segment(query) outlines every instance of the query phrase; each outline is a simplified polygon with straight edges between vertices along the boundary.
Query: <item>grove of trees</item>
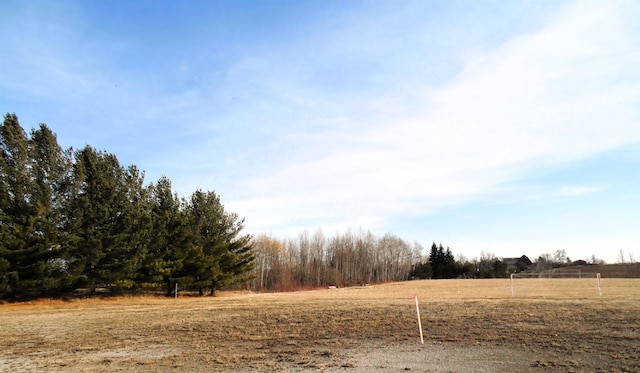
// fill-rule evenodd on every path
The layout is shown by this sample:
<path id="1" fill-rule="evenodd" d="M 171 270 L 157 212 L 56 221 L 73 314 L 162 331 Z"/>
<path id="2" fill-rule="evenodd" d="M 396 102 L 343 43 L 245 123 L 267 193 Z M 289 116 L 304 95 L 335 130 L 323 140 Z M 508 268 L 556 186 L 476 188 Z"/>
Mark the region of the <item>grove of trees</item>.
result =
<path id="1" fill-rule="evenodd" d="M 256 258 L 255 275 L 249 286 L 256 290 L 273 290 L 278 291 L 318 287 L 331 285 L 338 286 L 349 286 L 385 282 L 409 280 L 415 263 L 420 262 L 422 247 L 417 243 L 410 244 L 391 234 L 387 234 L 382 237 L 376 237 L 370 232 L 361 231 L 356 233 L 349 231 L 329 237 L 325 236 L 320 229 L 311 234 L 307 231 L 302 231 L 296 239 L 280 240 L 267 235 L 259 235 L 253 242 Z"/>
<path id="2" fill-rule="evenodd" d="M 94 293 L 98 290 L 112 292 L 135 291 L 145 288 L 170 290 L 175 283 L 202 293 L 207 288 L 211 294 L 218 288 L 246 281 L 251 278 L 255 261 L 250 235 L 242 233 L 244 221 L 235 214 L 225 211 L 217 193 L 198 190 L 187 199 L 178 197 L 171 189 L 171 182 L 165 177 L 148 185 L 144 185 L 144 174 L 134 166 L 123 167 L 115 155 L 86 146 L 78 150 L 60 148 L 54 133 L 44 124 L 26 134 L 15 114 L 6 114 L 0 128 L 0 297 L 48 296 L 74 292 L 79 290 Z"/>
<path id="3" fill-rule="evenodd" d="M 503 261 L 492 254 L 482 253 L 481 257 L 470 261 L 463 258 L 456 260 L 451 250 L 440 245 L 433 244 L 428 255 L 423 255 L 423 247 L 417 242 L 409 243 L 391 234 L 378 237 L 367 231 L 338 233 L 330 237 L 325 236 L 321 230 L 310 233 L 305 230 L 299 234 L 297 238 L 281 240 L 268 235 L 260 235 L 254 238 L 253 243 L 256 259 L 254 279 L 248 284 L 252 290 L 280 291 L 329 286 L 349 286 L 417 279 L 485 278 L 508 277 L 507 268 Z"/>
<path id="4" fill-rule="evenodd" d="M 496 278 L 508 276 L 507 269 L 503 261 L 492 254 L 482 252 L 480 258 L 475 258 L 470 261 L 463 257 L 456 260 L 450 248 L 444 249 L 443 244 L 437 245 L 433 243 L 427 258 L 416 265 L 412 274 L 412 278 L 424 279 L 427 278 L 442 279 L 453 278 Z"/>
<path id="5" fill-rule="evenodd" d="M 490 253 L 481 253 L 480 257 L 469 260 L 463 257 L 455 258 L 450 248 L 444 248 L 442 244 L 433 243 L 427 255 L 423 254 L 423 247 L 417 242 L 409 243 L 391 234 L 378 237 L 367 231 L 349 231 L 326 237 L 320 229 L 312 233 L 305 230 L 293 239 L 280 239 L 264 234 L 258 236 L 253 239 L 256 261 L 254 277 L 249 283 L 249 288 L 254 290 L 279 291 L 330 286 L 349 286 L 416 279 L 489 278 L 504 278 L 509 276 L 509 272 L 517 269 L 509 269 L 503 260 Z M 559 262 L 553 256 L 544 254 L 528 271 L 537 272 L 568 265 L 565 258 Z"/>

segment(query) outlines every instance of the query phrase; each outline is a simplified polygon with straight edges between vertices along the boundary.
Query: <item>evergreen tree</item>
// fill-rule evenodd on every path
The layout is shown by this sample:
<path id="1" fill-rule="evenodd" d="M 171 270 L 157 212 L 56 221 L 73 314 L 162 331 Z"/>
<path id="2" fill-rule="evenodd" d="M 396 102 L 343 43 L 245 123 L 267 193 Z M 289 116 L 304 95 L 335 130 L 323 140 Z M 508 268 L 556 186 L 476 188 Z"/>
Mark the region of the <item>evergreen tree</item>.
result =
<path id="1" fill-rule="evenodd" d="M 40 278 L 35 282 L 45 291 L 61 288 L 65 282 L 66 274 L 65 249 L 60 243 L 61 229 L 66 206 L 65 195 L 68 189 L 71 166 L 70 157 L 71 149 L 65 152 L 58 144 L 55 134 L 45 125 L 41 124 L 38 130 L 32 130 L 29 145 L 30 158 L 32 162 L 30 168 L 32 185 L 30 202 L 33 215 L 34 223 L 31 228 L 36 232 L 37 239 L 31 243 L 31 249 L 34 254 L 31 260 L 41 270 L 35 275 Z"/>
<path id="2" fill-rule="evenodd" d="M 152 227 L 149 239 L 149 246 L 144 259 L 142 270 L 143 275 L 142 282 L 151 285 L 164 285 L 168 295 L 172 290 L 172 286 L 183 269 L 184 259 L 184 248 L 188 246 L 188 237 L 187 224 L 185 220 L 185 214 L 181 207 L 181 202 L 176 194 L 172 192 L 170 179 L 163 177 L 154 185 L 150 186 L 151 199 L 151 221 Z"/>
<path id="3" fill-rule="evenodd" d="M 455 259 L 449 247 L 445 250 L 440 246 L 439 250 L 442 254 L 442 278 L 455 278 L 458 276 L 459 272 Z"/>
<path id="4" fill-rule="evenodd" d="M 118 220 L 122 213 L 122 200 L 118 184 L 123 172 L 117 159 L 114 155 L 103 152 L 99 152 L 87 145 L 86 147 L 75 153 L 75 162 L 73 171 L 75 188 L 70 203 L 69 224 L 66 228 L 72 237 L 69 258 L 70 273 L 73 277 L 76 286 L 80 287 L 87 286 L 95 293 L 96 287 L 109 285 L 117 277 L 114 260 L 119 258 L 121 249 L 125 244 Z"/>
<path id="5" fill-rule="evenodd" d="M 105 256 L 101 266 L 103 279 L 112 290 L 135 289 L 139 287 L 141 276 L 140 270 L 147 252 L 151 230 L 151 205 L 149 199 L 149 190 L 144 187 L 144 175 L 133 165 L 124 170 L 118 165 L 119 171 L 115 173 L 116 194 L 111 209 L 112 221 L 112 245 L 105 250 Z"/>
<path id="6" fill-rule="evenodd" d="M 29 139 L 21 126 L 15 114 L 7 114 L 0 128 L 0 214 L 1 224 L 0 265 L 3 269 L 0 279 L 0 286 L 4 291 L 11 290 L 13 294 L 26 293 L 33 295 L 43 294 L 58 287 L 63 274 L 60 247 L 58 243 L 58 230 L 60 225 L 62 206 L 58 189 L 62 187 L 68 164 L 65 160 L 64 153 L 57 143 L 56 137 L 46 125 L 41 124 L 38 130 L 32 130 Z"/>
<path id="7" fill-rule="evenodd" d="M 491 267 L 492 269 L 492 277 L 497 278 L 508 277 L 507 269 L 505 263 L 501 260 L 498 259 L 494 260 Z"/>
<path id="8" fill-rule="evenodd" d="M 430 263 L 428 261 L 426 262 L 422 262 L 415 265 L 411 273 L 411 278 L 416 279 L 428 279 L 432 278 L 433 275 Z"/>
<path id="9" fill-rule="evenodd" d="M 15 114 L 6 114 L 0 130 L 0 210 L 2 221 L 0 225 L 0 267 L 5 269 L 0 276 L 0 282 L 5 292 L 11 292 L 15 294 L 21 286 L 26 286 L 32 276 L 37 274 L 38 268 L 34 266 L 29 255 L 29 240 L 34 238 L 34 234 L 29 231 L 32 223 L 30 204 L 30 182 L 28 172 L 29 163 L 27 137 Z"/>
<path id="10" fill-rule="evenodd" d="M 434 242 L 432 245 L 429 257 L 429 262 L 432 272 L 433 278 L 439 279 L 450 278 L 454 278 L 461 274 L 461 270 L 457 264 L 454 256 L 449 247 L 445 250 L 441 243 L 438 247 Z"/>
<path id="11" fill-rule="evenodd" d="M 438 247 L 434 241 L 430 250 L 429 258 L 429 262 L 433 278 L 440 278 L 441 272 L 441 265 L 442 259 L 441 261 L 439 250 L 438 252 Z"/>
<path id="12" fill-rule="evenodd" d="M 248 279 L 249 273 L 254 264 L 254 255 L 250 245 L 250 235 L 239 236 L 243 226 L 243 221 L 235 214 L 225 212 L 218 196 L 213 192 L 204 192 L 199 190 L 193 193 L 187 207 L 187 218 L 192 237 L 191 242 L 187 245 L 182 273 L 192 278 L 188 281 L 202 293 L 205 287 L 210 287 L 212 296 L 219 287 L 226 286 Z"/>

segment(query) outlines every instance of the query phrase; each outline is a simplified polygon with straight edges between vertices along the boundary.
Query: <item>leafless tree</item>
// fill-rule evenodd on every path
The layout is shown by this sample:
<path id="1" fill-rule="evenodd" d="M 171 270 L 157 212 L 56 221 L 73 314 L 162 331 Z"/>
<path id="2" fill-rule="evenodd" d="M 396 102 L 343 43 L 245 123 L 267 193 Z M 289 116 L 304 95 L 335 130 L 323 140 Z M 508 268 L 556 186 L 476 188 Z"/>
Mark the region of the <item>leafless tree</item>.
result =
<path id="1" fill-rule="evenodd" d="M 314 287 L 330 285 L 348 286 L 379 282 L 397 281 L 408 279 L 415 264 L 422 260 L 422 247 L 418 242 L 410 244 L 391 234 L 378 238 L 369 231 L 356 231 L 348 230 L 327 239 L 319 228 L 312 235 L 306 230 L 299 233 L 296 238 L 283 241 L 264 235 L 254 238 L 254 246 L 256 254 L 256 278 L 253 283 L 253 289 L 289 289 L 299 287 Z"/>

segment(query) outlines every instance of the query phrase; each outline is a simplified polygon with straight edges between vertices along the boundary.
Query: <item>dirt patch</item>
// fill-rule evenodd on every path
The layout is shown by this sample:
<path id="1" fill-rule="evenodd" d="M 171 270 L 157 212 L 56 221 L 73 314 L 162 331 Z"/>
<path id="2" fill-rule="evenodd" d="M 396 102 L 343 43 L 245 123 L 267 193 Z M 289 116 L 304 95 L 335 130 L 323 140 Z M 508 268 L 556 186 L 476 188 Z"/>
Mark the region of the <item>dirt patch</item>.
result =
<path id="1" fill-rule="evenodd" d="M 423 345 L 395 344 L 384 344 L 368 345 L 351 349 L 348 352 L 349 356 L 341 366 L 327 369 L 328 372 L 339 372 L 346 371 L 354 373 L 415 371 L 420 372 L 500 372 L 527 371 L 533 369 L 531 363 L 518 359 L 523 353 L 514 349 L 476 346 L 458 346 L 450 344 L 441 344 L 427 343 Z"/>
<path id="2" fill-rule="evenodd" d="M 399 371 L 444 372 L 457 371 L 493 372 L 528 371 L 640 371 L 640 320 L 637 315 L 640 298 L 640 280 L 606 280 L 602 298 L 595 291 L 580 291 L 578 279 L 527 283 L 530 289 L 518 288 L 519 297 L 511 298 L 508 280 L 458 280 L 454 281 L 419 281 L 366 287 L 279 294 L 224 293 L 214 298 L 124 298 L 66 302 L 50 301 L 0 306 L 0 371 L 313 371 L 346 372 Z M 425 345 L 420 344 L 413 294 L 419 294 Z"/>

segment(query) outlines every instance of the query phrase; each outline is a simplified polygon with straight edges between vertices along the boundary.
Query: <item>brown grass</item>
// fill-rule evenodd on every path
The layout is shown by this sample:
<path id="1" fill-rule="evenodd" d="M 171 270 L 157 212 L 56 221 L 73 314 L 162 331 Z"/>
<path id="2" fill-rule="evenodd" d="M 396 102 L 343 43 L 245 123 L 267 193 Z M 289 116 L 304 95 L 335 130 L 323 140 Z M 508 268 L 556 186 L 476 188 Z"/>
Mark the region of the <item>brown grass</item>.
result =
<path id="1" fill-rule="evenodd" d="M 131 297 L 67 301 L 43 300 L 19 304 L 0 304 L 0 371 L 277 371 L 358 369 L 366 364 L 356 357 L 364 351 L 382 351 L 413 348 L 413 355 L 426 354 L 420 348 L 413 295 L 418 293 L 426 345 L 453 351 L 489 351 L 496 349 L 507 352 L 491 359 L 505 359 L 504 363 L 515 362 L 532 371 L 640 371 L 640 279 L 602 279 L 603 296 L 598 295 L 595 279 L 517 280 L 515 295 L 512 299 L 509 280 L 429 280 L 361 287 L 289 293 L 259 294 L 244 292 L 224 292 L 214 298 L 178 298 Z M 423 371 L 448 371 L 457 369 L 440 366 L 424 366 Z"/>

